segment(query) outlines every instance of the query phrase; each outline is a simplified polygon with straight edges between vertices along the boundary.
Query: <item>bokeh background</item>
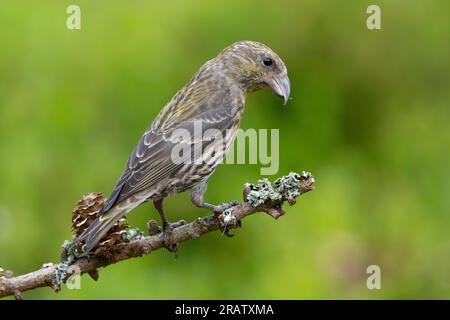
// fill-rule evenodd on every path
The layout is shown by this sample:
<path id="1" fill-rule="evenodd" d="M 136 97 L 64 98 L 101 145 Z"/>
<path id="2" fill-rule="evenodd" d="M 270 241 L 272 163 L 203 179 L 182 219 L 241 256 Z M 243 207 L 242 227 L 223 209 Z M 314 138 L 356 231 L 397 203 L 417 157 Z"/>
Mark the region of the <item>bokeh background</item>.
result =
<path id="1" fill-rule="evenodd" d="M 280 128 L 280 174 L 309 169 L 317 178 L 317 190 L 306 195 L 277 222 L 262 213 L 246 219 L 234 239 L 225 238 L 218 232 L 180 245 L 179 260 L 163 249 L 142 258 L 125 261 L 102 270 L 98 283 L 83 275 L 80 290 L 64 290 L 56 295 L 48 287 L 27 292 L 24 298 L 59 299 L 125 298 L 129 299 L 230 298 L 310 299 L 387 298 L 450 298 L 450 125 L 450 26 L 448 1 L 229 1 L 38 1 L 0 1 L 0 265 L 19 274 L 34 270 L 46 262 L 57 261 L 63 240 L 71 237 L 70 224 L 72 208 L 83 193 L 94 191 L 110 192 L 137 140 L 159 111 L 205 61 L 236 40 L 251 39 L 270 45 L 287 63 L 292 84 L 292 100 L 283 108 L 280 99 L 267 91 L 249 96 L 242 128 Z M 243 183 L 259 180 L 259 165 L 223 165 L 212 176 L 206 198 L 215 203 L 241 198 Z M 187 192 L 165 201 L 169 218 L 192 220 L 208 213 L 192 206 Z M 135 210 L 129 217 L 130 224 L 144 229 L 147 220 L 158 216 L 149 203 Z M 367 5 L 379 4 L 382 11 L 382 30 L 373 31 L 366 29 Z M 81 6 L 81 31 L 66 29 L 66 7 L 74 3 Z M 382 290 L 366 289 L 366 267 L 373 264 L 381 266 Z"/>

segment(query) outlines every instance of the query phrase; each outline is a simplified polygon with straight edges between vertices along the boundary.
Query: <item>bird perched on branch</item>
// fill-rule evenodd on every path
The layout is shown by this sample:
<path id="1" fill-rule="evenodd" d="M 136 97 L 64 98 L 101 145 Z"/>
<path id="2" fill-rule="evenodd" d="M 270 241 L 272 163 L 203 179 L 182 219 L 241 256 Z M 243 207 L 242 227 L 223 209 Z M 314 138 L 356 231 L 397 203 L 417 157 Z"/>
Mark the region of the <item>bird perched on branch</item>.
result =
<path id="1" fill-rule="evenodd" d="M 147 201 L 152 201 L 162 220 L 165 247 L 173 252 L 177 246 L 170 243 L 170 235 L 174 225 L 168 222 L 163 210 L 163 199 L 169 195 L 192 189 L 191 198 L 194 205 L 219 213 L 236 204 L 232 202 L 213 205 L 203 201 L 208 179 L 222 160 L 235 137 L 242 117 L 247 94 L 260 89 L 269 88 L 287 102 L 290 94 L 290 84 L 285 64 L 276 53 L 261 43 L 250 41 L 237 42 L 226 48 L 216 57 L 208 61 L 196 72 L 192 78 L 170 101 L 162 110 L 142 137 L 129 158 L 125 168 L 110 196 L 96 218 L 72 244 L 72 248 L 76 248 L 83 243 L 82 249 L 83 254 L 89 253 L 109 230 L 123 217 L 133 209 Z"/>

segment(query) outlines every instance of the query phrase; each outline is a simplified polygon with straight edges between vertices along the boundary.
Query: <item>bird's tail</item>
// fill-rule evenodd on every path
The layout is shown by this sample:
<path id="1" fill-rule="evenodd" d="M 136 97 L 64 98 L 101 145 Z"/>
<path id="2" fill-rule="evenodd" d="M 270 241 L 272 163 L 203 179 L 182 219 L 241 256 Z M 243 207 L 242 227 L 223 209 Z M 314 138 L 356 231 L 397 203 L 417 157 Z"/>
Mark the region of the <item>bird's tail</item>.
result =
<path id="1" fill-rule="evenodd" d="M 115 206 L 107 212 L 100 215 L 81 233 L 81 235 L 74 239 L 68 251 L 73 253 L 77 256 L 84 256 L 88 254 L 117 222 L 129 211 L 125 208 L 121 208 L 120 206 Z M 82 252 L 81 254 L 77 254 L 77 249 L 79 245 L 84 240 L 84 245 L 81 250 Z"/>
<path id="2" fill-rule="evenodd" d="M 68 249 L 69 254 L 72 254 L 78 257 L 86 256 L 98 243 L 117 222 L 129 212 L 147 200 L 152 194 L 145 190 L 135 194 L 123 201 L 116 204 L 105 212 L 101 212 L 101 214 L 74 240 Z M 77 251 L 79 245 L 83 240 L 85 245 L 81 248 L 82 253 L 78 255 Z"/>

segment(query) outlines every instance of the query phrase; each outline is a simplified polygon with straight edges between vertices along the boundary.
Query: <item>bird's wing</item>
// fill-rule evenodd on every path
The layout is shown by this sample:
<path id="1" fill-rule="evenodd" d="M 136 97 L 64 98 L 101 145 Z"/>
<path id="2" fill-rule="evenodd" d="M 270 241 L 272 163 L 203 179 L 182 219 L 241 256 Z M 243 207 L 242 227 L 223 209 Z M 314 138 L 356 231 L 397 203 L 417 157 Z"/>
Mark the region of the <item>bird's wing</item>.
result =
<path id="1" fill-rule="evenodd" d="M 203 147 L 207 142 L 194 138 L 194 121 L 202 121 L 202 133 L 211 128 L 218 129 L 223 134 L 235 124 L 237 118 L 233 116 L 236 108 L 243 106 L 243 101 L 234 97 L 229 91 L 223 89 L 211 88 L 200 83 L 192 84 L 192 79 L 172 100 L 160 113 L 150 127 L 144 134 L 127 162 L 126 167 L 101 213 L 107 212 L 113 205 L 126 199 L 132 195 L 155 185 L 160 181 L 177 173 L 185 164 L 174 162 L 171 157 L 173 148 L 179 141 L 177 135 L 172 136 L 175 129 L 186 129 L 191 135 L 192 139 L 189 144 L 195 148 Z"/>

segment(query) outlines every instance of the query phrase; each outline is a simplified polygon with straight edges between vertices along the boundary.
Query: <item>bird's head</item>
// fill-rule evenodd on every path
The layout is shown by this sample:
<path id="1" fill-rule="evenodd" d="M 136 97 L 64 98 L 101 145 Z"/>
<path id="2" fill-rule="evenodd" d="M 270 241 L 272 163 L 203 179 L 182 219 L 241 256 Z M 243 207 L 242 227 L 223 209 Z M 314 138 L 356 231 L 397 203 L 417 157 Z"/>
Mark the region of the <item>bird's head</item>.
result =
<path id="1" fill-rule="evenodd" d="M 252 41 L 239 41 L 224 49 L 216 58 L 223 63 L 225 72 L 244 89 L 246 93 L 258 90 L 264 88 L 270 88 L 276 94 L 284 99 L 286 105 L 290 95 L 290 82 L 287 73 L 287 69 L 284 63 L 279 56 L 268 47 L 260 43 Z"/>

